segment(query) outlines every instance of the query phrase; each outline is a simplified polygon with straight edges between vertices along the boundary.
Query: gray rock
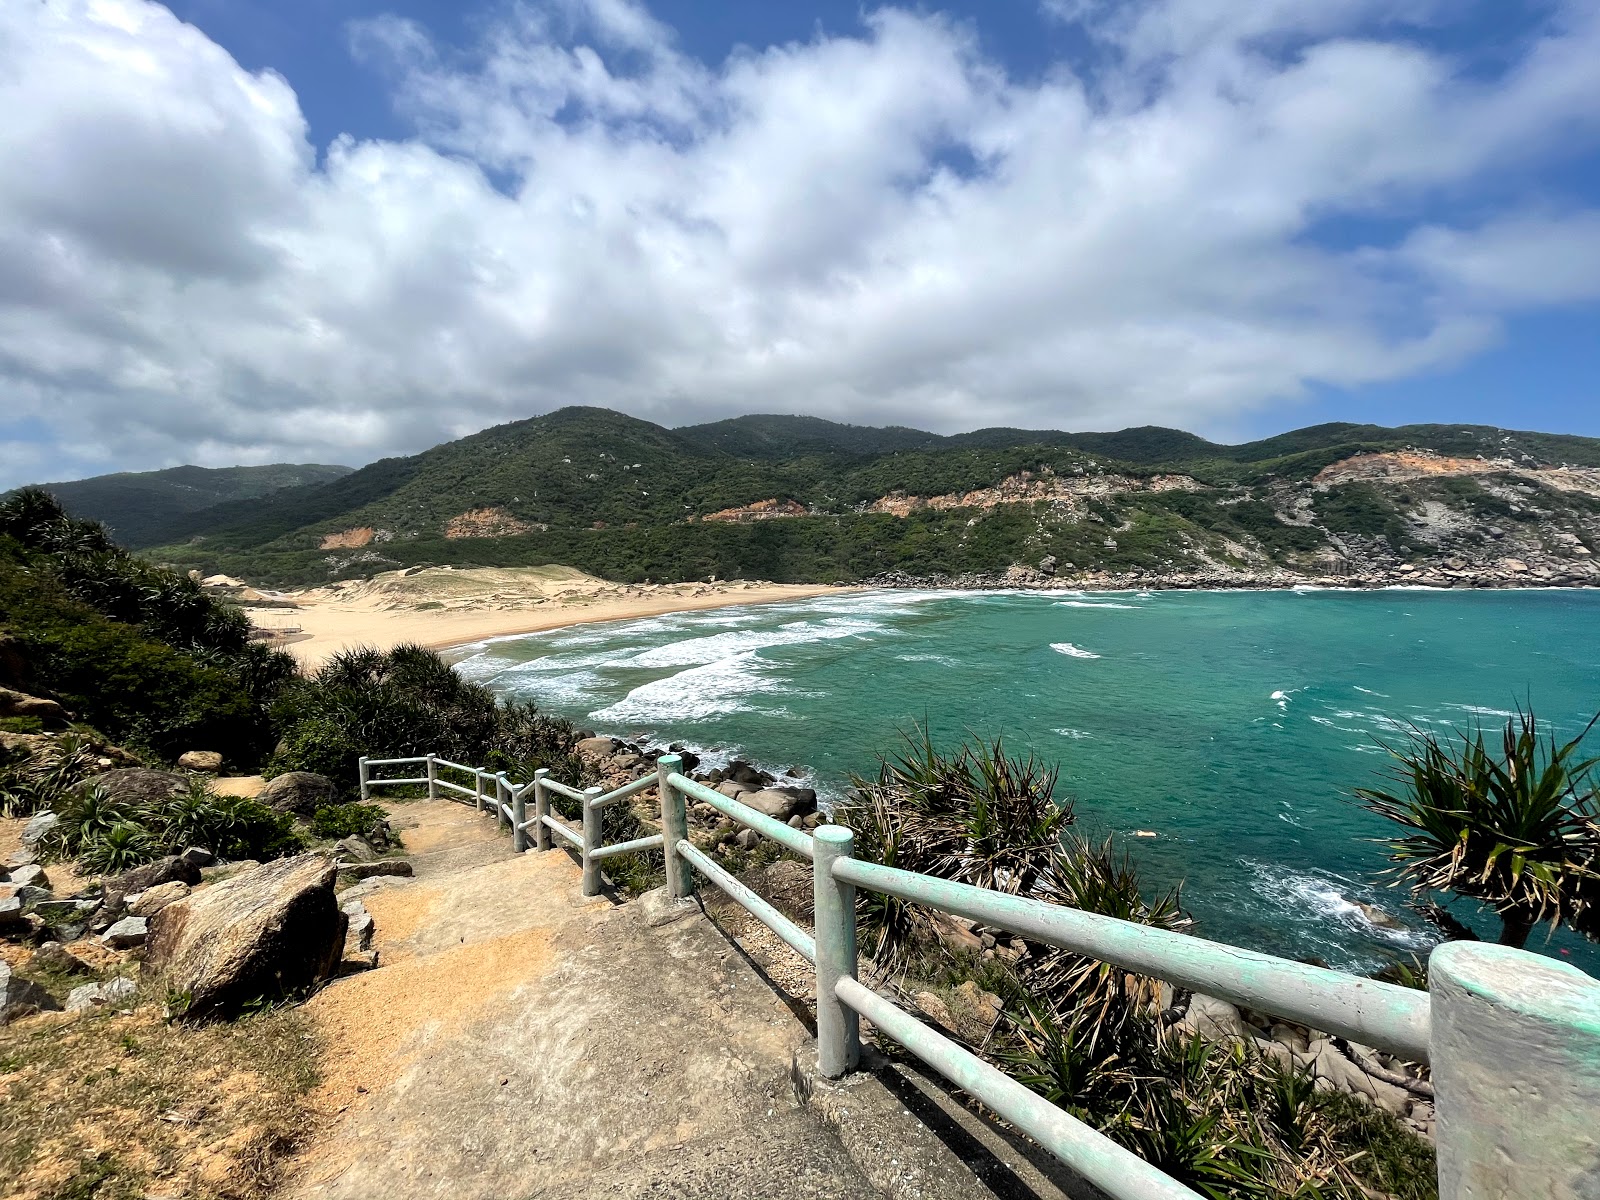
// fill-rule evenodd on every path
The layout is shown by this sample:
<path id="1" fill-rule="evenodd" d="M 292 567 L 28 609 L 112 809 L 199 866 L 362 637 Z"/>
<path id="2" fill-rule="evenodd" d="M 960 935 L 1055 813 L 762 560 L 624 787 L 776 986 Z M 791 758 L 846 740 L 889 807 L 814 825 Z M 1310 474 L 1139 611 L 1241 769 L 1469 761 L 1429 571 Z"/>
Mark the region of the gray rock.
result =
<path id="1" fill-rule="evenodd" d="M 69 993 L 65 1008 L 69 1012 L 78 1012 L 96 1008 L 116 1006 L 132 1000 L 137 992 L 137 985 L 133 979 L 120 977 L 102 983 L 81 985 Z"/>
<path id="2" fill-rule="evenodd" d="M 0 928 L 18 927 L 25 924 L 25 920 L 22 901 L 17 895 L 0 896 Z"/>
<path id="3" fill-rule="evenodd" d="M 739 847 L 748 851 L 753 850 L 760 844 L 761 836 L 753 829 L 746 828 L 739 831 L 734 840 Z"/>
<path id="4" fill-rule="evenodd" d="M 307 854 L 272 862 L 216 883 L 164 908 L 153 918 L 143 971 L 160 979 L 168 990 L 189 997 L 184 1016 L 196 1019 L 234 1011 L 249 1001 L 303 989 L 335 974 L 341 961 L 348 919 L 334 896 L 335 868 L 322 854 Z"/>
<path id="5" fill-rule="evenodd" d="M 339 858 L 346 862 L 368 862 L 379 858 L 378 851 L 365 839 L 357 835 L 351 835 L 337 842 L 334 849 Z"/>
<path id="6" fill-rule="evenodd" d="M 318 808 L 340 803 L 338 787 L 328 778 L 311 772 L 293 771 L 275 777 L 264 786 L 258 795 L 258 799 L 276 810 L 310 818 Z"/>
<path id="7" fill-rule="evenodd" d="M 219 774 L 223 764 L 223 755 L 214 751 L 190 750 L 181 755 L 177 761 L 177 765 L 181 769 L 211 774 Z"/>
<path id="8" fill-rule="evenodd" d="M 21 836 L 22 845 L 35 848 L 47 834 L 58 826 L 60 822 L 59 815 L 52 811 L 46 810 L 34 814 L 24 826 Z"/>
<path id="9" fill-rule="evenodd" d="M 738 798 L 744 804 L 780 821 L 785 821 L 794 816 L 804 816 L 816 809 L 816 794 L 814 790 L 802 788 L 767 788 L 759 791 L 746 793 Z"/>
<path id="10" fill-rule="evenodd" d="M 574 748 L 578 754 L 591 759 L 607 758 L 611 756 L 619 745 L 615 740 L 609 737 L 588 737 L 577 741 Z"/>
<path id="11" fill-rule="evenodd" d="M 92 968 L 63 947 L 59 942 L 48 941 L 34 951 L 28 965 L 33 970 L 72 975 L 92 973 Z"/>
<path id="12" fill-rule="evenodd" d="M 364 951 L 370 948 L 375 926 L 372 916 L 358 900 L 341 906 L 348 919 L 348 923 L 345 941 L 345 952 L 347 956 L 351 951 Z"/>
<path id="13" fill-rule="evenodd" d="M 114 949 L 126 949 L 144 945 L 148 935 L 148 921 L 145 917 L 129 916 L 115 922 L 101 935 L 101 941 Z"/>
<path id="14" fill-rule="evenodd" d="M 25 885 L 16 889 L 14 894 L 20 899 L 25 907 L 36 907 L 43 903 L 48 903 L 56 899 L 52 891 L 45 887 L 30 885 Z"/>
<path id="15" fill-rule="evenodd" d="M 215 856 L 211 850 L 201 847 L 187 847 L 178 857 L 185 863 L 198 868 L 203 868 L 211 865 L 216 861 Z"/>
<path id="16" fill-rule="evenodd" d="M 659 928 L 700 912 L 698 902 L 691 896 L 674 901 L 665 887 L 658 887 L 639 896 L 637 902 L 646 925 L 652 928 Z"/>
<path id="17" fill-rule="evenodd" d="M 43 1011 L 57 1011 L 61 1007 L 44 988 L 33 982 L 14 975 L 10 966 L 0 958 L 0 1025 L 4 1025 L 14 1020 Z"/>
<path id="18" fill-rule="evenodd" d="M 1224 1000 L 1200 993 L 1194 993 L 1184 1016 L 1176 1027 L 1181 1033 L 1199 1036 L 1203 1041 L 1214 1042 L 1250 1039 L 1252 1035 L 1237 1007 Z"/>
<path id="19" fill-rule="evenodd" d="M 716 786 L 714 790 L 726 797 L 732 799 L 739 799 L 746 794 L 758 790 L 746 784 L 731 780 L 725 780 Z"/>
<path id="20" fill-rule="evenodd" d="M 20 888 L 30 887 L 41 889 L 49 889 L 51 885 L 44 868 L 37 864 L 28 864 L 12 870 L 10 883 Z"/>
<path id="21" fill-rule="evenodd" d="M 202 881 L 199 868 L 177 856 L 168 856 L 125 872 L 106 881 L 105 890 L 108 899 L 114 895 L 120 903 L 121 898 L 140 893 L 167 882 L 180 881 L 192 886 Z"/>
<path id="22" fill-rule="evenodd" d="M 398 859 L 381 859 L 376 861 L 357 863 L 339 863 L 338 868 L 341 873 L 354 880 L 363 880 L 379 876 L 388 876 L 411 877 L 414 873 L 412 864 L 408 860 Z"/>
<path id="23" fill-rule="evenodd" d="M 79 786 L 79 792 L 95 788 L 103 790 L 111 801 L 134 806 L 142 806 L 184 794 L 190 789 L 190 778 L 184 774 L 144 768 L 121 768 L 100 773 L 85 780 Z"/>

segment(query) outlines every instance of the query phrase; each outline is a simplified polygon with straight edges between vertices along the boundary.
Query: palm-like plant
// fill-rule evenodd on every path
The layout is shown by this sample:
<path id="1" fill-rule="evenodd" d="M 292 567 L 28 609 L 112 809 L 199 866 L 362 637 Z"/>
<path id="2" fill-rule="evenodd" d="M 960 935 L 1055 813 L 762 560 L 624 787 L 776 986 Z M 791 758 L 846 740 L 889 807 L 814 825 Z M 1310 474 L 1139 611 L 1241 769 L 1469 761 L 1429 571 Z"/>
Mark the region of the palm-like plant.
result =
<path id="1" fill-rule="evenodd" d="M 1589 937 L 1600 937 L 1600 799 L 1591 772 L 1600 758 L 1580 758 L 1580 744 L 1595 722 L 1566 744 L 1541 735 L 1532 709 L 1508 719 L 1498 755 L 1492 753 L 1482 728 L 1459 736 L 1461 744 L 1442 743 L 1433 733 L 1414 728 L 1406 747 L 1387 747 L 1397 762 L 1390 775 L 1399 787 L 1356 789 L 1366 808 L 1402 826 L 1404 835 L 1386 840 L 1397 882 L 1407 882 L 1417 897 L 1436 891 L 1471 897 L 1493 908 L 1502 920 L 1501 943 L 1521 948 L 1537 923 L 1564 924 Z"/>

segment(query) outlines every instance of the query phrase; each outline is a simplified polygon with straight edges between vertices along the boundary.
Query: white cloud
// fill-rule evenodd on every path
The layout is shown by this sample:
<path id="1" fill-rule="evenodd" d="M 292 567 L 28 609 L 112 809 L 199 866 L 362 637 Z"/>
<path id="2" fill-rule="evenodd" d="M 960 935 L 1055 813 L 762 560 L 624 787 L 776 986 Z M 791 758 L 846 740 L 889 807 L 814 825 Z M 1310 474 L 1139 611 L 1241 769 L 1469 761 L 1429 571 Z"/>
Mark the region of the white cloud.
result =
<path id="1" fill-rule="evenodd" d="M 774 409 L 950 429 L 992 423 L 1085 428 L 1152 422 L 1219 430 L 1250 409 L 1292 401 L 1313 381 L 1355 386 L 1457 362 L 1494 341 L 1506 313 L 1600 296 L 1600 216 L 1580 209 L 1554 215 L 1536 187 L 1539 169 L 1588 152 L 1600 130 L 1600 13 L 1574 2 L 1493 74 L 1465 69 L 1391 22 L 1447 19 L 1432 1 L 1236 4 L 1213 0 L 1054 4 L 1061 18 L 1085 23 L 1112 54 L 1090 79 L 1062 64 L 1037 82 L 1012 79 L 958 23 L 898 9 L 870 13 L 859 33 L 746 52 L 712 66 L 683 55 L 671 31 L 631 0 L 562 0 L 518 6 L 469 53 L 435 46 L 421 27 L 390 17 L 352 31 L 358 58 L 381 71 L 419 132 L 407 142 L 336 140 L 319 161 L 288 83 L 244 70 L 202 34 L 146 0 L 55 0 L 0 6 L 0 353 L 5 415 L 51 431 L 42 449 L 0 440 L 0 482 L 174 461 L 366 460 L 569 403 L 603 404 L 672 423 Z M 1389 245 L 1345 245 L 1316 236 L 1321 222 L 1350 216 L 1400 222 Z M 1470 222 L 1438 215 L 1472 199 Z"/>

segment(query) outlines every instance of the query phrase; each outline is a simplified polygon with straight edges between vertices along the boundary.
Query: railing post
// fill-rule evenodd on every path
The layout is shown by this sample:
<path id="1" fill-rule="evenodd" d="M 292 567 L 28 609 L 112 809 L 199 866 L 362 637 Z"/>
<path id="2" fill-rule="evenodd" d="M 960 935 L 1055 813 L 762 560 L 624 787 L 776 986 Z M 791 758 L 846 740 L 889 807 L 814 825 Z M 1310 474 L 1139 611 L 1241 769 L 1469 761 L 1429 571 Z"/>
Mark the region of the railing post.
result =
<path id="1" fill-rule="evenodd" d="M 368 756 L 361 756 L 358 761 L 359 794 L 362 801 L 367 801 L 370 797 L 370 772 Z"/>
<path id="2" fill-rule="evenodd" d="M 426 770 L 428 785 L 428 799 L 433 800 L 438 799 L 436 756 L 431 753 L 426 756 Z"/>
<path id="3" fill-rule="evenodd" d="M 484 807 L 484 790 L 483 786 L 484 774 L 482 768 L 474 768 L 475 787 L 474 791 L 475 811 L 481 813 Z"/>
<path id="4" fill-rule="evenodd" d="M 602 794 L 602 789 L 597 786 L 586 789 L 582 815 L 582 895 L 595 896 L 601 893 L 601 874 L 600 861 L 592 857 L 593 851 L 601 847 L 603 810 L 593 806 L 593 801 Z"/>
<path id="5" fill-rule="evenodd" d="M 1499 1200 L 1505 1196 L 1576 1197 L 1594 1194 L 1600 1151 L 1600 982 L 1566 963 L 1508 947 L 1474 942 L 1449 942 L 1430 955 L 1431 1057 L 1437 1100 L 1436 1123 L 1439 1195 L 1450 1200 Z"/>
<path id="6" fill-rule="evenodd" d="M 526 819 L 526 807 L 524 789 L 512 787 L 512 823 L 514 851 L 520 855 L 528 849 L 528 839 L 525 827 Z"/>
<path id="7" fill-rule="evenodd" d="M 836 859 L 853 857 L 853 831 L 827 823 L 813 831 L 814 925 L 816 948 L 818 1069 L 825 1078 L 837 1078 L 854 1069 L 859 1059 L 859 1031 L 857 1014 L 841 1002 L 835 992 L 839 978 L 856 976 L 857 965 L 857 940 L 854 885 L 836 880 L 831 869 Z"/>
<path id="8" fill-rule="evenodd" d="M 675 901 L 690 895 L 689 867 L 677 850 L 678 842 L 688 837 L 684 796 L 677 788 L 668 782 L 668 776 L 673 773 L 681 773 L 682 763 L 681 755 L 665 754 L 657 760 L 657 780 L 664 848 L 666 883 L 669 897 Z"/>
<path id="9" fill-rule="evenodd" d="M 535 812 L 535 845 L 541 852 L 551 849 L 551 833 L 545 821 L 550 813 L 549 796 L 543 782 L 550 773 L 547 768 L 538 768 L 534 774 Z"/>
<path id="10" fill-rule="evenodd" d="M 505 828 L 507 821 L 505 806 L 512 793 L 512 788 L 505 772 L 496 773 L 496 804 L 497 830 Z"/>

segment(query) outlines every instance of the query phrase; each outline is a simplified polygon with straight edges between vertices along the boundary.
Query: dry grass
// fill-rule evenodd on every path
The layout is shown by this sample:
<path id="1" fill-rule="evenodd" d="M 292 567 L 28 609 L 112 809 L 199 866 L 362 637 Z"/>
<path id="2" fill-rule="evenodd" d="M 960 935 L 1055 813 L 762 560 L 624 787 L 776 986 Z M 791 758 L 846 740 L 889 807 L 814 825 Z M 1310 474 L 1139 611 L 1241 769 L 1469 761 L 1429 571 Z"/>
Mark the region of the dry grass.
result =
<path id="1" fill-rule="evenodd" d="M 298 1149 L 311 1130 L 307 1097 L 318 1081 L 319 1043 L 299 1010 L 279 1009 L 248 1016 L 234 1023 L 192 1028 L 164 1022 L 158 1006 L 149 1000 L 128 1014 L 45 1015 L 0 1028 L 0 1200 L 136 1200 L 148 1196 L 249 1200 L 269 1194 L 284 1158 Z"/>

